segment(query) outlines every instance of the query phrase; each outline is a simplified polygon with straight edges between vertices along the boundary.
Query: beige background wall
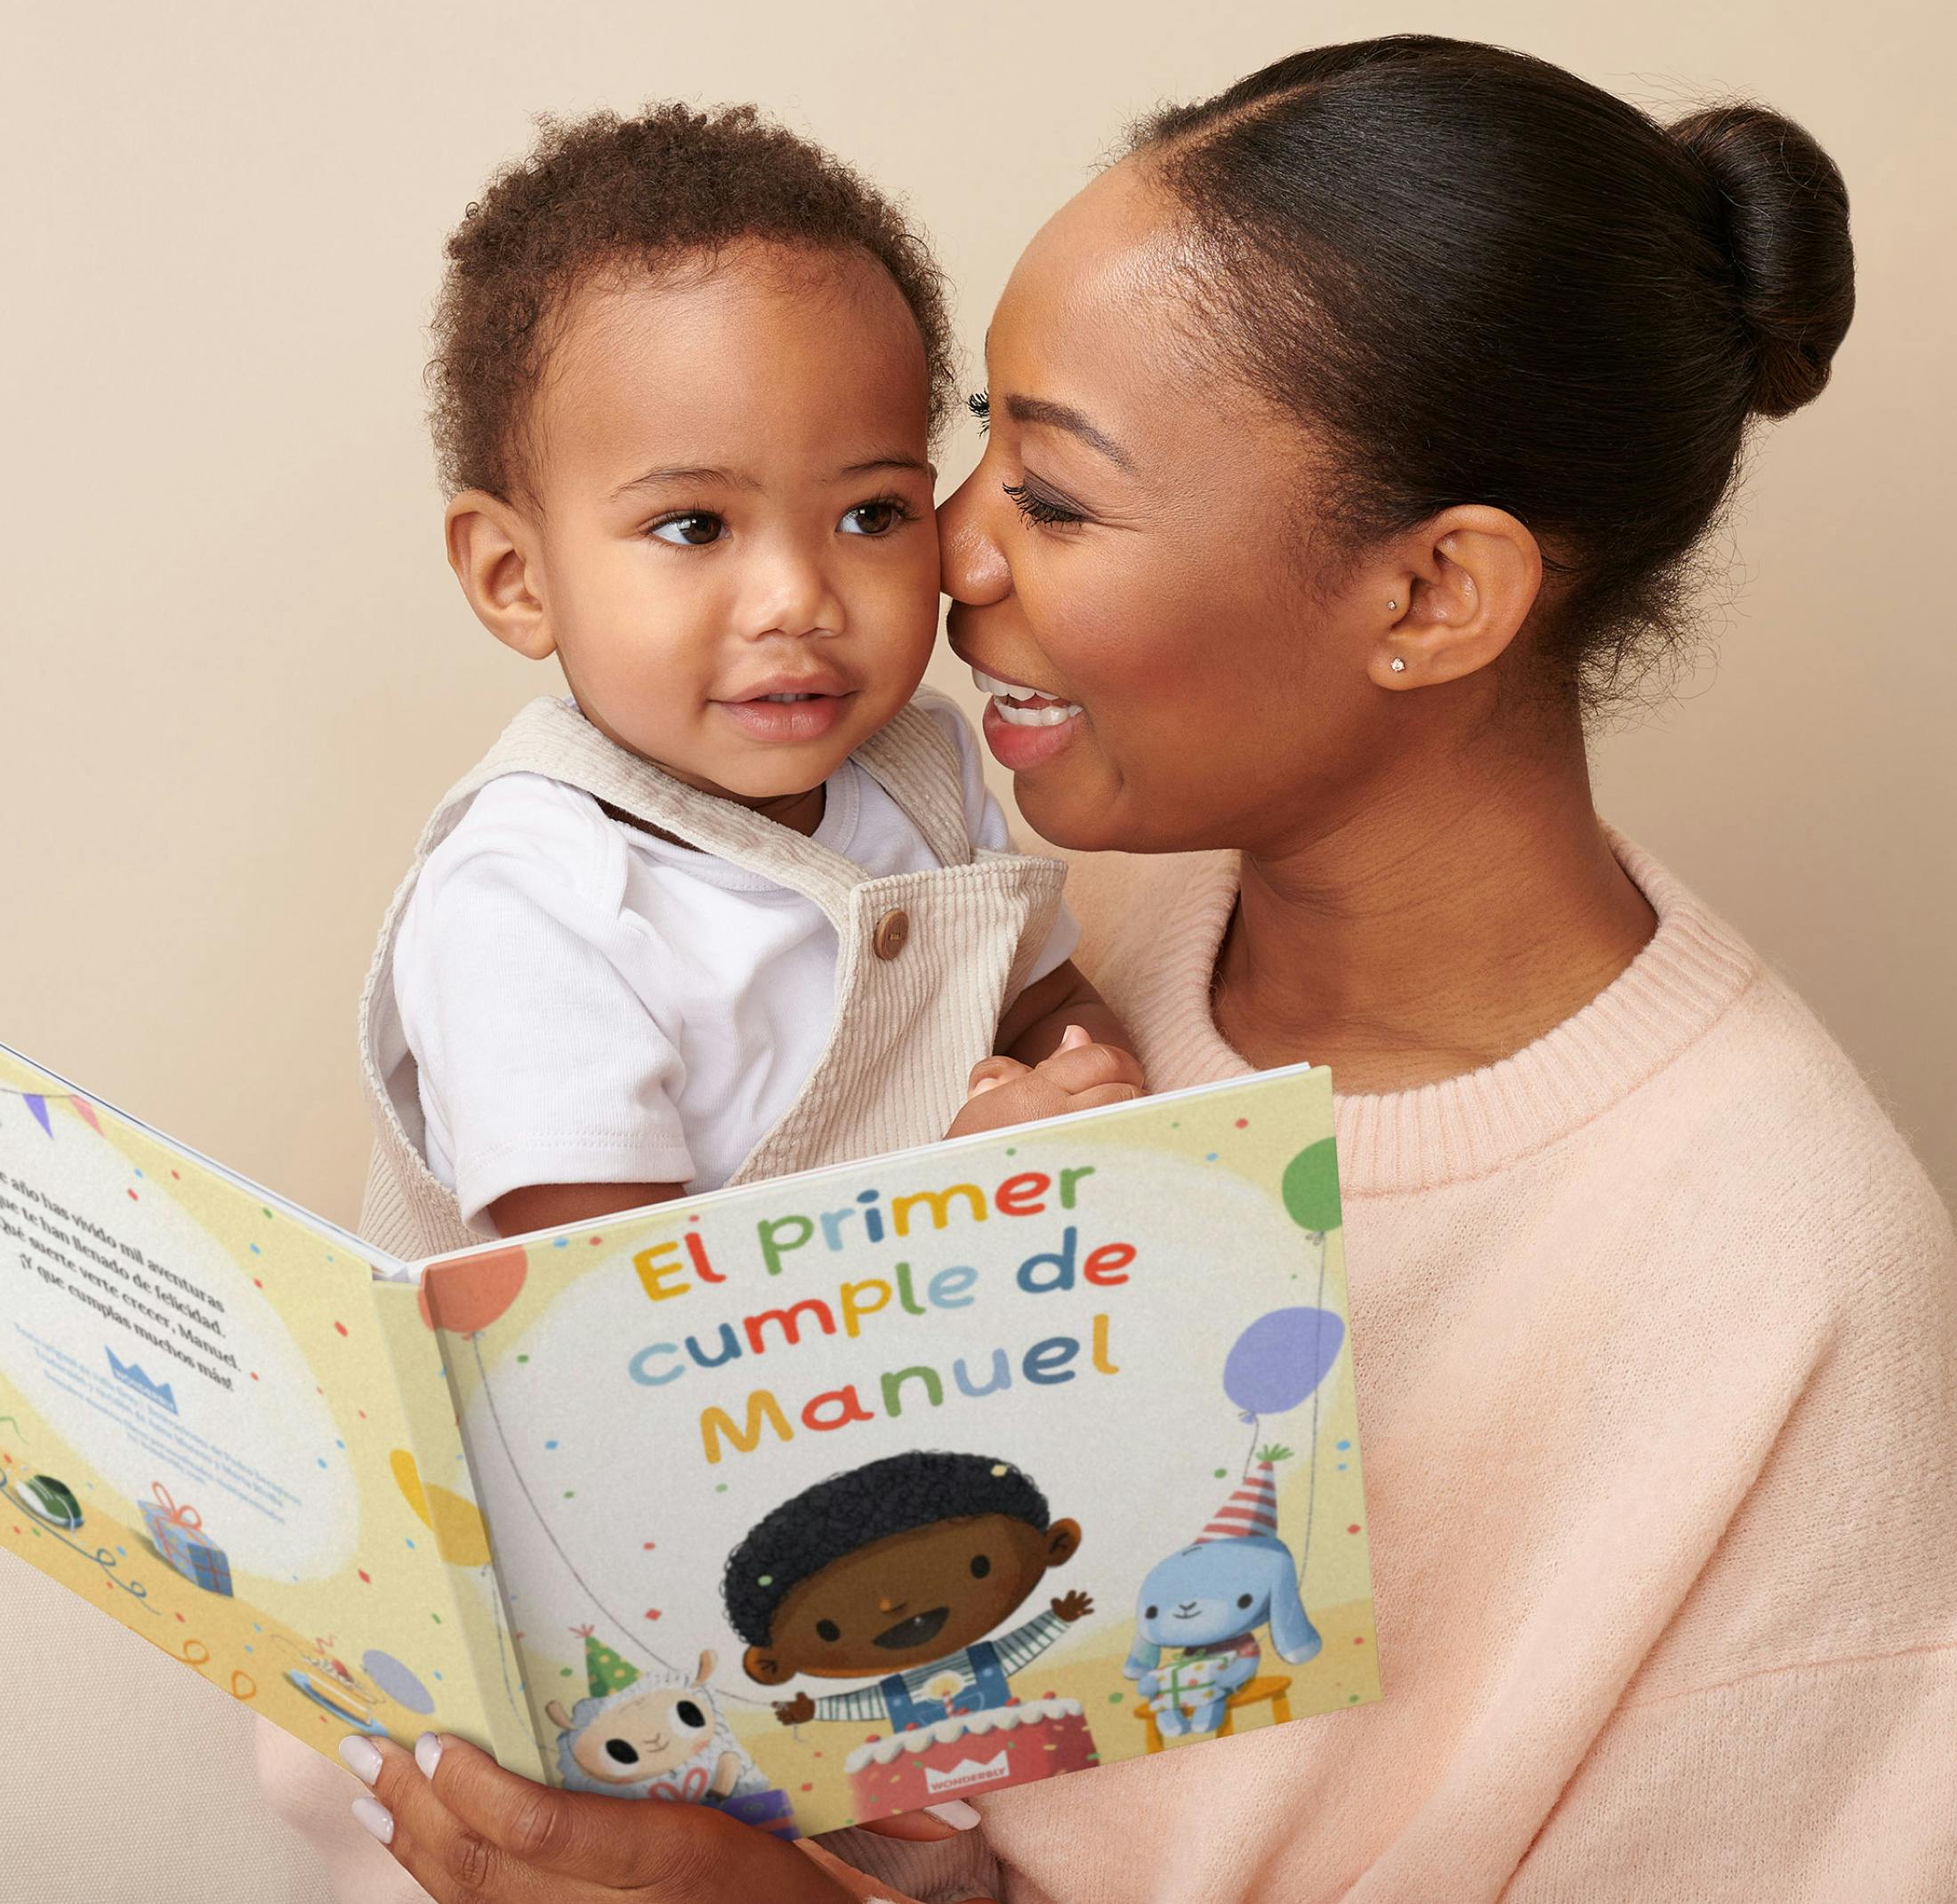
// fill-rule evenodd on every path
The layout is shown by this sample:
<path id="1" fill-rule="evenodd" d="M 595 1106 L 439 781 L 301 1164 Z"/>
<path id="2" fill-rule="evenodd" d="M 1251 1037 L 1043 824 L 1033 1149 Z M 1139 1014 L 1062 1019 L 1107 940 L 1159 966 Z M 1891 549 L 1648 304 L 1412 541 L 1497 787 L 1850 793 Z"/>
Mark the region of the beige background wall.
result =
<path id="1" fill-rule="evenodd" d="M 353 1214 L 366 1143 L 350 1056 L 353 1004 L 376 921 L 425 810 L 521 699 L 554 682 L 491 646 L 442 565 L 418 379 L 442 236 L 495 163 L 526 145 L 530 115 L 671 96 L 761 99 L 913 198 L 961 289 L 962 333 L 973 345 L 1017 249 L 1136 110 L 1164 96 L 1200 94 L 1296 46 L 1408 27 L 1476 35 L 1529 49 L 1654 107 L 1744 90 L 1803 119 L 1839 159 L 1854 195 L 1862 310 L 1819 407 L 1764 437 L 1732 536 L 1730 599 L 1706 615 L 1718 650 L 1663 714 L 1599 746 L 1602 807 L 1724 908 L 1790 974 L 1872 1077 L 1948 1194 L 1957 1190 L 1957 1024 L 1951 823 L 1957 815 L 1957 651 L 1949 608 L 1953 140 L 1946 80 L 1957 41 L 1938 5 L 1672 0 L 1603 8 L 1556 0 L 1197 6 L 1133 0 L 926 7 L 721 4 L 223 5 L 17 9 L 0 88 L 0 1037 L 252 1174 L 343 1220 Z M 183 1746 L 101 1754 L 103 1685 L 63 1709 L 37 1678 L 34 1705 L 0 1688 L 1 1732 L 102 1770 L 129 1832 L 169 1811 L 223 1811 L 222 1752 L 173 1708 L 150 1730 Z M 199 1855 L 165 1831 L 154 1897 L 310 1898 L 286 1862 Z M 12 1835 L 33 1899 L 110 1894 L 95 1878 L 130 1866 L 99 1840 L 85 1880 L 47 1831 Z M 101 1796 L 66 1784 L 49 1819 L 95 1823 Z M 163 1663 L 141 1657 L 142 1698 L 169 1697 Z M 58 1651 L 61 1610 L 41 1606 L 37 1651 Z M 16 1610 L 39 1588 L 10 1576 L 0 1588 Z M 964 437 L 946 459 L 954 480 L 976 448 Z"/>
<path id="2" fill-rule="evenodd" d="M 1854 195 L 1862 307 L 1824 400 L 1762 439 L 1733 539 L 1732 599 L 1707 614 L 1718 651 L 1672 707 L 1599 747 L 1602 807 L 1725 908 L 1792 976 L 1876 1081 L 1947 1190 L 1957 1186 L 1957 1021 L 1949 823 L 1957 816 L 1957 650 L 1943 612 L 1953 379 L 1946 339 L 1957 280 L 1947 240 L 1953 149 L 1929 0 L 1917 8 L 1806 6 L 1318 5 L 1033 4 L 930 10 L 736 4 L 382 7 L 35 10 L 0 128 L 4 227 L 6 644 L 0 656 L 1 1036 L 286 1192 L 341 1217 L 353 1213 L 365 1141 L 350 1061 L 351 1008 L 379 912 L 432 798 L 547 674 L 501 653 L 471 618 L 442 561 L 418 379 L 442 236 L 493 165 L 527 143 L 529 115 L 665 95 L 761 98 L 913 198 L 960 286 L 962 330 L 973 350 L 1017 249 L 1139 107 L 1203 91 L 1294 46 L 1407 25 L 1471 32 L 1534 50 L 1649 104 L 1750 90 L 1807 122 L 1843 165 Z M 951 443 L 947 476 L 962 475 L 977 439 Z"/>

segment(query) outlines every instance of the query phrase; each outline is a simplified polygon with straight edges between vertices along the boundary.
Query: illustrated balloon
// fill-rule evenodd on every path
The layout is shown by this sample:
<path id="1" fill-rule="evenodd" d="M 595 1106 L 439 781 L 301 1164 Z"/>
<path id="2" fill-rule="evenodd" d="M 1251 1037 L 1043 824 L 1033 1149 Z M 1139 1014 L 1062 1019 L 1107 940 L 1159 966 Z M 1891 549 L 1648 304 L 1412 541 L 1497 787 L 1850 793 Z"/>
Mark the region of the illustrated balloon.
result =
<path id="1" fill-rule="evenodd" d="M 395 1657 L 378 1650 L 369 1650 L 362 1658 L 362 1669 L 385 1695 L 411 1713 L 424 1716 L 434 1713 L 436 1702 L 420 1678 Z"/>
<path id="2" fill-rule="evenodd" d="M 469 1334 L 489 1327 L 511 1307 L 525 1286 L 528 1255 L 522 1246 L 513 1246 L 451 1264 L 436 1266 L 423 1275 L 419 1294 L 419 1309 L 425 1324 L 454 1334 Z"/>
<path id="3" fill-rule="evenodd" d="M 390 1466 L 398 1487 L 418 1520 L 433 1533 L 438 1554 L 451 1564 L 471 1567 L 486 1564 L 490 1555 L 487 1530 L 479 1509 L 472 1504 L 439 1485 L 423 1482 L 412 1453 L 398 1448 L 390 1452 Z"/>
<path id="4" fill-rule="evenodd" d="M 1301 1404 L 1315 1391 L 1333 1366 L 1343 1341 L 1344 1323 L 1335 1312 L 1307 1305 L 1270 1311 L 1244 1329 L 1226 1359 L 1222 1382 L 1227 1395 L 1247 1416 L 1281 1414 Z"/>
<path id="5" fill-rule="evenodd" d="M 1309 1231 L 1323 1233 L 1340 1228 L 1342 1219 L 1333 1140 L 1326 1137 L 1301 1152 L 1286 1166 L 1282 1181 L 1282 1193 L 1285 1206 L 1295 1222 Z"/>

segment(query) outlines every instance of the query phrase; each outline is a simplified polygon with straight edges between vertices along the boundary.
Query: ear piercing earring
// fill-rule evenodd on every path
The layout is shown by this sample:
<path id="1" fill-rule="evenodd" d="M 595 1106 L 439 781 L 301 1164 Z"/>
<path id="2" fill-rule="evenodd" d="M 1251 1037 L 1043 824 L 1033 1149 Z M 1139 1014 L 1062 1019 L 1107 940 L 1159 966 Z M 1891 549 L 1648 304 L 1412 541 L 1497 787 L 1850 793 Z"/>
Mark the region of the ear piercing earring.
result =
<path id="1" fill-rule="evenodd" d="M 1397 600 L 1389 600 L 1387 604 L 1387 607 L 1389 611 L 1397 611 L 1398 607 Z"/>
<path id="2" fill-rule="evenodd" d="M 1406 663 L 1403 658 L 1396 656 L 1392 658 L 1389 665 L 1391 672 L 1399 674 L 1405 672 Z"/>

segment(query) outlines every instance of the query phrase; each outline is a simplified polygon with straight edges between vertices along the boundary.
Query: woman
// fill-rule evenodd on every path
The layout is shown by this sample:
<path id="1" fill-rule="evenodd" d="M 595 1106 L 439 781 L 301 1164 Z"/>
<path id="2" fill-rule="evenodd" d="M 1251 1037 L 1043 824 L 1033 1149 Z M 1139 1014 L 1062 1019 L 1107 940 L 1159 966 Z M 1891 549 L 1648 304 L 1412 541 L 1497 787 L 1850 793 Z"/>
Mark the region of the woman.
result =
<path id="1" fill-rule="evenodd" d="M 1950 1225 L 1910 1155 L 1826 1034 L 1729 929 L 1591 811 L 1583 716 L 1678 629 L 1693 553 L 1725 499 L 1750 417 L 1784 415 L 1819 392 L 1852 308 L 1846 199 L 1834 167 L 1799 127 L 1752 106 L 1697 113 L 1670 131 L 1551 67 L 1475 45 L 1397 38 L 1302 54 L 1144 127 L 1131 154 L 1061 210 L 1022 258 L 992 323 L 987 454 L 941 517 L 953 646 L 987 677 L 1083 711 L 1051 727 L 987 722 L 1031 823 L 1063 846 L 1151 856 L 1084 862 L 1073 885 L 1098 980 L 1135 1031 L 1155 1089 L 1309 1057 L 1334 1066 L 1385 1699 L 1374 1707 L 998 1795 L 974 1831 L 928 1844 L 834 1841 L 879 1882 L 930 1900 L 1905 1899 L 1957 1892 L 1957 1311 Z M 397 1749 L 377 1771 L 397 1855 L 440 1899 L 842 1898 L 869 1885 L 654 1808 L 593 1815 L 451 1747 L 431 1787 Z"/>

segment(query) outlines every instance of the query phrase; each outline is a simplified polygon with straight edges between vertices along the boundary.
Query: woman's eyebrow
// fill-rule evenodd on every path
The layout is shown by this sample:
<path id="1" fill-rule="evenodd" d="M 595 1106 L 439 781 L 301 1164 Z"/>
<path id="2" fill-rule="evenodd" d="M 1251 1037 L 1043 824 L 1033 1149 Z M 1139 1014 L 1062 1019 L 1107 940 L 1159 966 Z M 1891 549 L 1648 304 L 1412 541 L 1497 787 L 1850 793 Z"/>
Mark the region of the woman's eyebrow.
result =
<path id="1" fill-rule="evenodd" d="M 1123 471 L 1132 474 L 1133 464 L 1116 442 L 1072 406 L 1048 399 L 1014 394 L 1006 396 L 1005 406 L 1010 414 L 1021 424 L 1045 424 L 1077 435 Z"/>

